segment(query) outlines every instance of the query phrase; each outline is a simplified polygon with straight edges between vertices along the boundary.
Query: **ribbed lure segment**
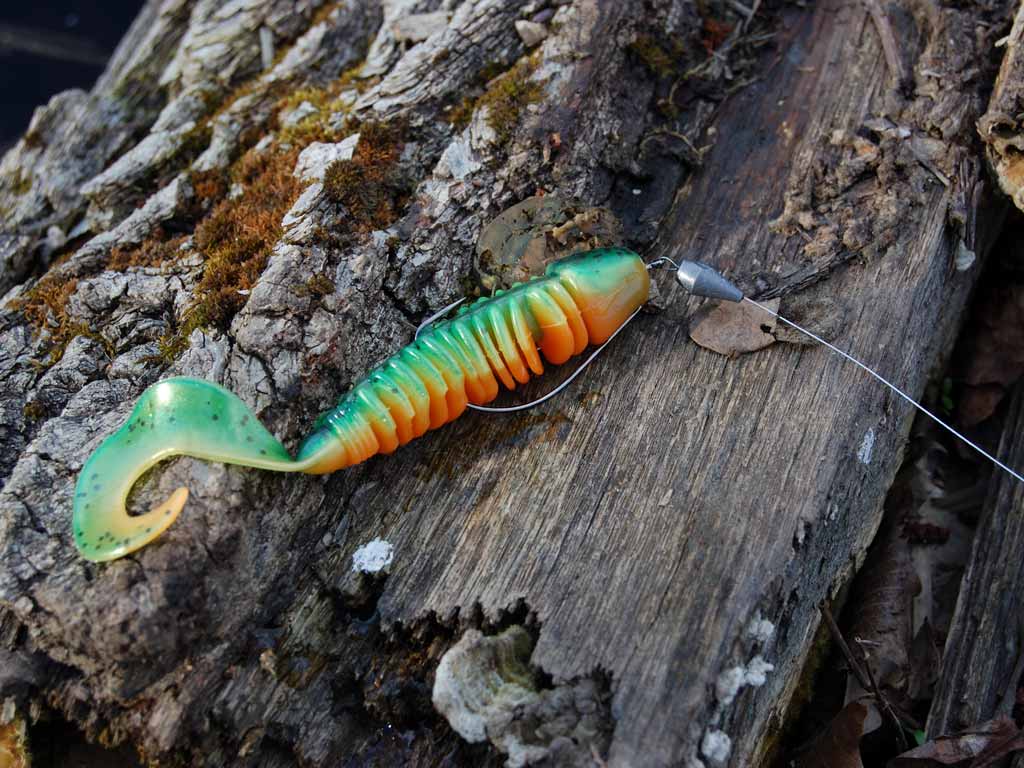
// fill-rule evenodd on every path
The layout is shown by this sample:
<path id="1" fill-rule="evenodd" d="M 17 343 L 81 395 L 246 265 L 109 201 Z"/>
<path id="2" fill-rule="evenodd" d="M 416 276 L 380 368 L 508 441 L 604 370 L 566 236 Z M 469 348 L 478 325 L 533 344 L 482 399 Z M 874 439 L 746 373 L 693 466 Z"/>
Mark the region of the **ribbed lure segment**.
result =
<path id="1" fill-rule="evenodd" d="M 418 355 L 422 355 L 431 366 L 438 371 L 444 382 L 446 388 L 445 397 L 448 422 L 457 418 L 464 412 L 468 404 L 467 383 L 463 369 L 448 351 L 438 345 L 431 345 L 418 341 L 409 347 Z"/>
<path id="2" fill-rule="evenodd" d="M 410 345 L 403 349 L 400 355 L 412 375 L 421 381 L 427 392 L 429 405 L 429 420 L 428 429 L 436 429 L 449 421 L 448 407 L 446 398 L 448 386 L 441 374 L 428 358 L 417 349 L 415 345 Z"/>
<path id="3" fill-rule="evenodd" d="M 377 440 L 380 453 L 390 454 L 400 445 L 396 421 L 390 410 L 381 399 L 375 388 L 370 382 L 366 381 L 357 386 L 353 391 L 352 398 L 368 415 L 368 420 Z"/>
<path id="4" fill-rule="evenodd" d="M 474 372 L 482 390 L 482 398 L 478 399 L 474 398 L 469 401 L 475 404 L 481 404 L 492 401 L 500 391 L 493 371 L 488 363 L 487 358 L 476 337 L 471 326 L 458 317 L 441 328 L 440 331 L 450 330 L 456 346 L 463 351 L 473 367 Z"/>
<path id="5" fill-rule="evenodd" d="M 482 349 L 491 368 L 505 387 L 510 390 L 515 389 L 515 381 L 505 364 L 492 336 L 488 317 L 493 310 L 493 306 L 485 306 L 467 315 L 465 322 L 469 323 L 476 341 Z"/>
<path id="6" fill-rule="evenodd" d="M 477 403 L 485 402 L 487 398 L 487 389 L 474 364 L 464 346 L 445 328 L 439 327 L 424 335 L 419 342 L 425 347 L 441 357 L 447 355 L 452 362 L 453 367 L 459 371 L 464 385 L 464 392 L 468 402 Z"/>
<path id="7" fill-rule="evenodd" d="M 524 308 L 524 298 L 517 297 L 509 302 L 509 316 L 517 344 L 531 371 L 538 376 L 543 374 L 544 368 L 537 350 L 537 345 L 530 327 Z"/>
<path id="8" fill-rule="evenodd" d="M 495 303 L 486 314 L 489 322 L 489 326 L 507 368 L 517 383 L 524 384 L 529 381 L 530 376 L 518 345 L 514 338 L 509 326 L 511 321 L 509 316 L 515 300 L 510 297 L 508 301 Z"/>
<path id="9" fill-rule="evenodd" d="M 581 354 L 589 344 L 590 338 L 582 315 L 571 295 L 559 281 L 555 280 L 546 284 L 545 289 L 565 315 L 566 321 L 572 334 L 574 343 L 573 356 Z"/>
<path id="10" fill-rule="evenodd" d="M 412 423 L 413 437 L 420 437 L 430 428 L 430 395 L 424 382 L 408 367 L 401 352 L 388 360 L 384 367 L 388 377 L 399 390 L 403 393 L 413 406 Z"/>
<path id="11" fill-rule="evenodd" d="M 564 363 L 573 355 L 576 342 L 567 318 L 557 303 L 545 289 L 543 284 L 530 285 L 526 294 L 527 302 L 531 313 L 540 329 L 539 345 L 546 359 L 556 365 Z"/>

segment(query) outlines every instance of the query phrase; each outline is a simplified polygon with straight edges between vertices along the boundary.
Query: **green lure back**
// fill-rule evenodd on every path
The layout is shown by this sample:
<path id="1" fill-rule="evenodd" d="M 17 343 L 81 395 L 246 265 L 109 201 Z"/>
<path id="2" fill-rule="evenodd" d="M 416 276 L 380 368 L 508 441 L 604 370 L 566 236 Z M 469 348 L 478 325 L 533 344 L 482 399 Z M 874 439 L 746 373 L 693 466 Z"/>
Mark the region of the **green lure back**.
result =
<path id="1" fill-rule="evenodd" d="M 614 247 L 575 255 L 550 264 L 544 276 L 471 304 L 450 320 L 437 323 L 354 386 L 334 409 L 320 417 L 294 460 L 237 396 L 213 383 L 186 377 L 166 379 L 144 391 L 125 425 L 100 445 L 83 467 L 74 493 L 73 529 L 76 546 L 83 557 L 95 561 L 113 560 L 150 543 L 174 521 L 187 500 L 188 490 L 181 487 L 162 504 L 141 516 L 129 516 L 125 506 L 130 489 L 146 469 L 176 454 L 270 470 L 322 474 L 361 462 L 378 453 L 389 453 L 405 443 L 460 416 L 469 403 L 484 405 L 499 395 L 499 383 L 510 390 L 543 372 L 542 359 L 559 365 L 591 344 L 602 344 L 648 299 L 649 274 L 638 254 Z"/>

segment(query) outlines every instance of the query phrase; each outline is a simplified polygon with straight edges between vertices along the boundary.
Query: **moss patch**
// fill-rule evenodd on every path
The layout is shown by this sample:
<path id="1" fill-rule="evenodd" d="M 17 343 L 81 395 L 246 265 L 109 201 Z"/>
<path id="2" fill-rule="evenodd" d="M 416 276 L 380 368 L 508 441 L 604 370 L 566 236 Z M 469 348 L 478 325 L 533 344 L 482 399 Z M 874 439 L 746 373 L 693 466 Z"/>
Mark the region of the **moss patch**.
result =
<path id="1" fill-rule="evenodd" d="M 111 344 L 99 334 L 91 329 L 86 323 L 72 319 L 68 311 L 68 301 L 76 289 L 78 282 L 75 278 L 62 279 L 53 277 L 51 273 L 42 278 L 24 296 L 12 301 L 8 307 L 22 312 L 30 326 L 38 332 L 47 331 L 50 337 L 50 346 L 47 359 L 40 363 L 46 367 L 52 366 L 61 359 L 69 343 L 78 336 L 86 336 L 95 340 L 101 344 L 109 355 L 113 352 Z"/>
<path id="2" fill-rule="evenodd" d="M 667 46 L 663 45 L 652 36 L 641 36 L 627 47 L 629 48 L 650 71 L 659 77 L 664 78 L 679 74 L 685 67 L 686 57 L 681 45 L 676 40 Z"/>
<path id="3" fill-rule="evenodd" d="M 161 356 L 170 361 L 185 349 L 190 332 L 198 328 L 215 327 L 223 330 L 246 301 L 248 294 L 265 268 L 273 247 L 282 234 L 281 220 L 301 191 L 301 183 L 292 175 L 299 149 L 294 148 L 284 151 L 271 149 L 259 154 L 249 152 L 232 168 L 231 179 L 242 186 L 242 193 L 235 198 L 221 200 L 195 228 L 194 245 L 206 258 L 202 275 L 196 287 L 194 302 L 186 312 L 180 328 L 160 340 Z"/>
<path id="4" fill-rule="evenodd" d="M 523 109 L 532 103 L 538 102 L 543 94 L 542 85 L 531 79 L 537 68 L 537 63 L 532 57 L 520 61 L 509 71 L 494 81 L 477 102 L 476 108 L 488 107 L 487 123 L 496 133 L 500 144 L 505 145 L 511 140 Z"/>
<path id="5" fill-rule="evenodd" d="M 16 169 L 13 173 L 6 176 L 3 180 L 3 186 L 7 187 L 13 196 L 19 197 L 28 193 L 32 187 L 32 177 L 30 173 L 23 173 L 21 169 Z"/>
<path id="6" fill-rule="evenodd" d="M 338 129 L 332 128 L 329 123 L 333 115 L 348 111 L 339 95 L 352 89 L 361 94 L 380 78 L 360 79 L 361 63 L 348 69 L 325 87 L 305 87 L 292 92 L 277 102 L 276 119 L 280 124 L 280 118 L 307 102 L 318 110 L 293 125 L 279 128 L 278 134 L 281 142 L 305 146 L 316 141 L 335 142 L 354 131 L 353 123 L 348 121 Z"/>
<path id="7" fill-rule="evenodd" d="M 41 420 L 45 415 L 45 409 L 39 401 L 33 401 L 25 404 L 22 409 L 24 418 L 29 422 L 36 422 Z M 3 768 L 3 763 L 0 761 L 0 768 Z"/>
<path id="8" fill-rule="evenodd" d="M 331 279 L 323 272 L 316 273 L 303 284 L 294 288 L 294 293 L 301 297 L 308 297 L 316 299 L 322 298 L 333 293 L 335 289 L 335 285 Z"/>
<path id="9" fill-rule="evenodd" d="M 184 217 L 189 224 L 196 221 L 193 235 L 195 247 L 206 259 L 193 299 L 178 328 L 159 339 L 161 357 L 170 363 L 186 348 L 189 335 L 198 328 L 227 328 L 265 268 L 271 252 L 282 233 L 281 220 L 302 191 L 302 183 L 292 175 L 299 152 L 314 141 L 335 141 L 361 127 L 351 119 L 336 131 L 326 124 L 331 115 L 343 109 L 337 94 L 352 89 L 362 92 L 375 82 L 358 78 L 361 65 L 351 68 L 325 88 L 304 88 L 280 99 L 278 113 L 309 100 L 319 111 L 294 126 L 278 131 L 277 142 L 263 153 L 247 152 L 228 172 L 217 170 L 189 173 L 197 203 Z M 354 231 L 365 231 L 392 223 L 409 196 L 411 186 L 397 174 L 397 160 L 402 149 L 401 128 L 366 125 L 350 167 L 337 174 L 336 194 L 355 217 Z M 47 331 L 52 341 L 48 365 L 61 359 L 68 343 L 79 334 L 95 338 L 111 353 L 111 345 L 84 323 L 72 320 L 67 311 L 67 302 L 77 286 L 77 280 L 45 277 L 10 307 L 22 311 L 34 329 Z M 176 261 L 186 236 L 172 236 L 158 228 L 142 244 L 114 248 L 106 266 L 112 270 L 159 266 Z M 236 90 L 211 114 L 185 136 L 180 147 L 164 167 L 186 165 L 209 145 L 212 122 L 255 89 L 252 80 Z M 326 275 L 313 276 L 306 287 L 310 296 L 325 296 L 335 288 Z M 18 175 L 0 179 L 8 188 L 29 190 L 32 180 Z M 254 143 L 266 133 L 266 125 L 254 126 L 255 136 L 241 139 L 243 146 Z M 227 198 L 234 184 L 241 188 L 241 194 Z"/>
<path id="10" fill-rule="evenodd" d="M 200 207 L 207 208 L 226 197 L 229 190 L 229 177 L 225 171 L 218 169 L 214 169 L 207 171 L 193 171 L 190 175 L 190 179 L 196 199 Z"/>
<path id="11" fill-rule="evenodd" d="M 449 108 L 444 114 L 444 119 L 457 130 L 461 131 L 469 124 L 476 107 L 476 99 L 469 96 L 463 98 L 460 102 Z"/>
<path id="12" fill-rule="evenodd" d="M 367 123 L 360 127 L 360 137 L 351 159 L 336 161 L 325 170 L 324 191 L 331 200 L 346 206 L 354 231 L 365 232 L 385 228 L 395 221 L 406 204 L 412 189 L 411 183 L 401 175 L 397 163 L 403 147 L 404 125 Z"/>
<path id="13" fill-rule="evenodd" d="M 170 237 L 159 225 L 146 240 L 135 246 L 119 246 L 114 248 L 107 262 L 107 268 L 116 271 L 124 271 L 131 267 L 151 267 L 162 266 L 175 260 L 179 254 L 181 245 L 187 240 L 187 236 Z"/>

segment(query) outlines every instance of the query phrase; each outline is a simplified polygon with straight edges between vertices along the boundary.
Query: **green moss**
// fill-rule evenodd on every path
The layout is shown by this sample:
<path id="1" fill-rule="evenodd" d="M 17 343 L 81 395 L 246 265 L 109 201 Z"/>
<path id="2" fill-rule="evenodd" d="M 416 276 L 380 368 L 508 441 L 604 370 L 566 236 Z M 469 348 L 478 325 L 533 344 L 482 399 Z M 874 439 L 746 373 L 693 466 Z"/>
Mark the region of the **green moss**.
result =
<path id="1" fill-rule="evenodd" d="M 495 132 L 501 145 L 507 144 L 512 138 L 522 112 L 525 107 L 540 100 L 543 94 L 542 85 L 531 78 L 537 69 L 537 63 L 532 57 L 520 61 L 510 70 L 492 82 L 487 91 L 480 97 L 475 106 L 477 108 L 488 107 L 487 120 L 488 124 Z"/>
<path id="2" fill-rule="evenodd" d="M 318 272 L 308 279 L 305 284 L 295 287 L 294 291 L 296 295 L 303 297 L 307 297 L 318 299 L 331 294 L 335 289 L 335 285 L 331 279 L 324 273 Z"/>
<path id="3" fill-rule="evenodd" d="M 226 328 L 247 299 L 248 294 L 264 270 L 272 249 L 282 233 L 281 220 L 301 191 L 301 185 L 292 175 L 299 149 L 273 149 L 257 154 L 251 152 L 241 158 L 230 171 L 230 179 L 242 186 L 242 193 L 235 198 L 221 200 L 195 228 L 194 245 L 206 258 L 202 275 L 196 287 L 194 300 L 177 331 L 169 333 L 159 341 L 160 354 L 166 360 L 173 360 L 187 345 L 189 335 L 198 328 Z"/>
<path id="4" fill-rule="evenodd" d="M 134 246 L 119 246 L 114 248 L 106 264 L 107 269 L 115 271 L 124 271 L 132 267 L 151 267 L 162 266 L 176 260 L 180 252 L 181 245 L 187 240 L 187 236 L 170 237 L 159 225 L 142 243 Z"/>
<path id="5" fill-rule="evenodd" d="M 341 107 L 334 102 L 334 97 L 326 88 L 301 88 L 282 99 L 278 106 L 278 120 L 307 102 L 317 110 L 295 124 L 279 129 L 278 136 L 283 143 L 305 146 L 316 141 L 332 142 L 338 140 L 336 132 L 329 127 L 328 121 L 334 110 Z"/>
<path id="6" fill-rule="evenodd" d="M 333 98 L 327 89 L 315 87 L 304 87 L 294 91 L 279 101 L 277 106 L 279 114 L 284 114 L 297 108 L 304 103 L 308 102 L 318 109 L 323 109 Z"/>
<path id="7" fill-rule="evenodd" d="M 32 177 L 30 173 L 22 173 L 21 169 L 16 169 L 14 173 L 10 178 L 10 188 L 13 195 L 19 197 L 28 193 L 32 187 Z"/>
<path id="8" fill-rule="evenodd" d="M 643 62 L 648 69 L 659 77 L 665 78 L 678 74 L 682 70 L 685 59 L 684 54 L 678 43 L 673 43 L 670 50 L 664 47 L 652 36 L 641 36 L 627 47 Z"/>
<path id="9" fill-rule="evenodd" d="M 485 84 L 506 72 L 508 68 L 507 65 L 497 61 L 493 61 L 486 64 L 482 67 L 477 75 L 476 80 L 481 84 Z"/>
<path id="10" fill-rule="evenodd" d="M 184 352 L 188 345 L 188 340 L 192 332 L 207 325 L 206 320 L 201 307 L 197 307 L 188 313 L 176 332 L 169 332 L 161 337 L 158 341 L 158 358 L 168 364 L 172 363 Z"/>
<path id="11" fill-rule="evenodd" d="M 181 142 L 170 158 L 166 161 L 165 166 L 172 168 L 179 168 L 189 165 L 203 151 L 209 146 L 212 136 L 212 128 L 208 120 L 203 119 L 183 135 Z"/>
<path id="12" fill-rule="evenodd" d="M 324 179 L 324 191 L 330 199 L 346 207 L 354 230 L 364 232 L 385 228 L 395 221 L 405 205 L 412 190 L 409 182 L 399 171 L 397 162 L 403 147 L 404 124 L 391 124 L 365 123 L 360 128 L 360 138 L 351 159 L 338 161 L 327 167 Z"/>
<path id="13" fill-rule="evenodd" d="M 41 403 L 37 401 L 26 402 L 23 408 L 23 415 L 27 422 L 36 422 L 42 419 L 45 415 L 45 409 Z"/>
<path id="14" fill-rule="evenodd" d="M 330 128 L 329 122 L 334 115 L 347 112 L 347 107 L 340 97 L 341 93 L 354 90 L 361 94 L 376 82 L 375 78 L 361 79 L 362 62 L 349 68 L 325 87 L 308 87 L 299 89 L 290 93 L 278 102 L 276 112 L 277 120 L 307 102 L 318 110 L 293 125 L 279 129 L 278 135 L 280 142 L 304 147 L 314 142 L 336 142 L 351 132 L 348 122 L 339 129 Z"/>
<path id="15" fill-rule="evenodd" d="M 9 308 L 22 312 L 28 324 L 38 332 L 48 332 L 50 344 L 47 359 L 37 362 L 44 367 L 49 367 L 60 361 L 69 343 L 78 336 L 87 336 L 103 346 L 108 355 L 113 353 L 113 346 L 98 333 L 92 330 L 86 323 L 73 319 L 68 312 L 68 302 L 77 287 L 77 278 L 54 278 L 51 273 L 42 278 L 23 296 L 9 303 Z"/>
<path id="16" fill-rule="evenodd" d="M 466 96 L 457 104 L 453 106 L 444 113 L 445 120 L 457 130 L 460 131 L 468 125 L 476 108 L 476 100 L 470 96 Z"/>

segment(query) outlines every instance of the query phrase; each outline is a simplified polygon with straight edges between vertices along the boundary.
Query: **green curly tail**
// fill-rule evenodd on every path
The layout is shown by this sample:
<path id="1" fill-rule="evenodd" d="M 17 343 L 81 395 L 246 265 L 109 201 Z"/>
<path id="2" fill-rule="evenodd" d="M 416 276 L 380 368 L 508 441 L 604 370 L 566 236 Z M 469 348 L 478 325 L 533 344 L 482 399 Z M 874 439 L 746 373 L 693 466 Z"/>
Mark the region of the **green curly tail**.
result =
<path id="1" fill-rule="evenodd" d="M 95 451 L 83 467 L 76 485 L 73 514 L 74 539 L 79 552 L 90 561 L 104 561 L 118 558 L 149 543 L 173 523 L 189 498 L 187 488 L 179 488 L 163 503 L 145 514 L 130 517 L 125 506 L 129 491 L 140 476 L 159 461 L 180 454 L 202 459 L 286 472 L 305 471 L 315 459 L 295 462 L 284 447 L 267 431 L 238 397 L 216 384 L 194 378 L 180 377 L 164 380 L 144 391 L 126 424 Z"/>

